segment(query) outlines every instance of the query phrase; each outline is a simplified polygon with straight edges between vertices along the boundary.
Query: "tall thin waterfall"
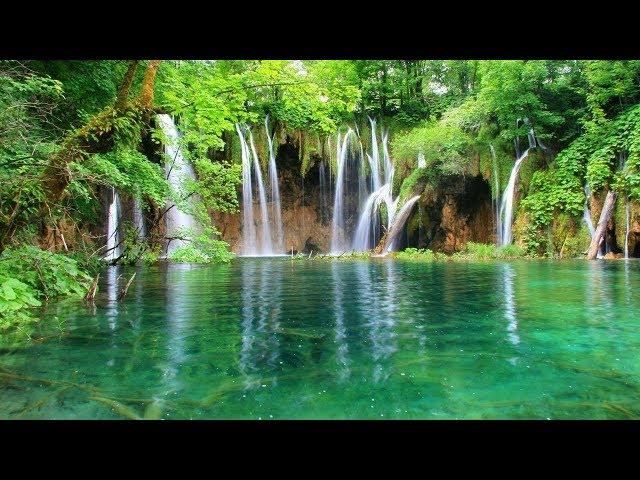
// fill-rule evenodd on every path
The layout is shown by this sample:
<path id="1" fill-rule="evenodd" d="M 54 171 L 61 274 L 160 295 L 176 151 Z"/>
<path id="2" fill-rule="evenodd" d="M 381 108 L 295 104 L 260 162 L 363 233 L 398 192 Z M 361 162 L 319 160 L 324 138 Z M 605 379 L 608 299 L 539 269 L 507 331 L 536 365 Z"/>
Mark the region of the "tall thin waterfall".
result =
<path id="1" fill-rule="evenodd" d="M 335 193 L 334 197 L 332 227 L 331 252 L 340 252 L 345 250 L 348 244 L 345 238 L 344 194 L 346 189 L 346 178 L 345 178 L 347 154 L 350 138 L 355 137 L 355 133 L 350 127 L 342 138 L 338 133 L 337 146 L 337 169 Z"/>
<path id="2" fill-rule="evenodd" d="M 527 149 L 516 161 L 510 175 L 508 183 L 503 195 L 500 208 L 500 216 L 502 220 L 502 229 L 500 241 L 500 245 L 504 246 L 512 243 L 512 225 L 514 192 L 517 176 L 522 163 L 528 155 L 530 149 Z"/>
<path id="3" fill-rule="evenodd" d="M 625 239 L 624 252 L 624 258 L 627 259 L 629 258 L 629 244 L 630 222 L 630 204 L 629 199 L 627 196 L 625 209 L 626 209 Z"/>
<path id="4" fill-rule="evenodd" d="M 169 158 L 165 166 L 167 178 L 177 199 L 187 211 L 191 205 L 191 201 L 188 197 L 188 193 L 184 183 L 189 180 L 195 180 L 195 173 L 193 167 L 184 158 L 178 143 L 179 139 L 179 134 L 172 118 L 166 114 L 159 114 L 157 118 L 164 133 L 169 140 L 165 147 L 165 151 Z M 185 245 L 189 242 L 181 238 L 173 240 L 172 238 L 196 229 L 198 225 L 194 217 L 182 209 L 173 201 L 168 200 L 165 217 L 166 229 L 166 235 L 169 239 L 166 254 L 169 255 L 178 248 Z"/>
<path id="5" fill-rule="evenodd" d="M 111 187 L 110 204 L 109 204 L 107 224 L 107 241 L 105 254 L 103 258 L 108 261 L 114 260 L 120 257 L 122 252 L 120 228 L 121 220 L 121 202 L 118 193 L 114 187 Z"/>
<path id="6" fill-rule="evenodd" d="M 624 254 L 624 258 L 628 260 L 628 245 L 630 226 L 630 203 L 627 195 L 625 205 L 625 233 Z M 618 167 L 620 171 L 624 170 L 626 166 L 627 156 L 623 151 L 618 154 L 618 160 L 619 164 Z"/>
<path id="7" fill-rule="evenodd" d="M 502 229 L 502 223 L 500 213 L 500 192 L 499 177 L 496 157 L 495 150 L 492 144 L 489 145 L 492 158 L 493 166 L 493 173 L 495 189 L 495 197 L 493 200 L 495 216 L 496 237 L 496 241 L 499 245 L 501 243 Z"/>
<path id="8" fill-rule="evenodd" d="M 272 216 L 273 221 L 276 232 L 275 244 L 274 246 L 276 250 L 282 252 L 285 250 L 284 241 L 284 231 L 281 212 L 281 203 L 280 198 L 278 177 L 276 165 L 276 157 L 274 149 L 275 132 L 272 137 L 269 132 L 268 121 L 268 114 L 265 118 L 265 132 L 267 137 L 269 152 L 269 180 L 271 195 L 270 199 Z"/>
<path id="9" fill-rule="evenodd" d="M 583 218 L 589 230 L 590 237 L 592 238 L 595 234 L 595 228 L 593 224 L 589 207 L 589 199 L 591 195 L 591 192 L 588 184 L 585 184 L 584 189 L 585 196 L 585 200 L 583 212 Z"/>
<path id="10" fill-rule="evenodd" d="M 260 163 L 251 131 L 247 126 L 241 126 L 237 124 L 236 129 L 240 139 L 243 170 L 243 255 L 274 255 L 274 250 L 267 206 L 267 201 Z M 261 235 L 258 239 L 253 211 L 253 176 L 257 187 L 261 224 Z M 274 172 L 276 180 L 277 185 L 277 172 Z"/>

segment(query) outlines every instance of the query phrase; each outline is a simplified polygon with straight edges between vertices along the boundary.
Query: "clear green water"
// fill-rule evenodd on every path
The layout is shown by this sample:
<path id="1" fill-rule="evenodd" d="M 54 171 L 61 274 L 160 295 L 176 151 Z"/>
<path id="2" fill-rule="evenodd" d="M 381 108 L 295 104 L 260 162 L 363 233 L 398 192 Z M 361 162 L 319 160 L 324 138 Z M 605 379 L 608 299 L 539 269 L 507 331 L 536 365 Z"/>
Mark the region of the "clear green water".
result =
<path id="1" fill-rule="evenodd" d="M 414 263 L 389 260 L 367 261 L 295 261 L 281 259 L 242 259 L 221 267 L 177 266 L 141 268 L 124 302 L 115 303 L 117 276 L 123 284 L 132 271 L 113 267 L 106 273 L 95 308 L 74 301 L 49 306 L 34 343 L 4 349 L 0 356 L 0 418 L 110 419 L 131 416 L 172 419 L 551 419 L 640 418 L 640 262 L 530 261 L 503 263 Z"/>

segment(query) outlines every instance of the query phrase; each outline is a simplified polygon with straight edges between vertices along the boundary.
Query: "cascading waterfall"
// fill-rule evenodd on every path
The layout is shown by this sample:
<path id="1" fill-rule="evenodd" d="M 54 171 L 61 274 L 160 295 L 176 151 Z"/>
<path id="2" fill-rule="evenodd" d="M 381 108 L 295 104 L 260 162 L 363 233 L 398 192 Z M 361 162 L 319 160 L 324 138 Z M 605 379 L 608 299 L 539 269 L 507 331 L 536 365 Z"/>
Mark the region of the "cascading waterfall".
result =
<path id="1" fill-rule="evenodd" d="M 499 245 L 501 243 L 502 229 L 502 223 L 500 213 L 500 191 L 499 178 L 495 150 L 492 144 L 489 145 L 492 158 L 493 166 L 493 173 L 495 189 L 495 197 L 493 200 L 493 204 L 495 215 L 496 241 Z"/>
<path id="2" fill-rule="evenodd" d="M 248 127 L 236 124 L 236 130 L 240 138 L 243 172 L 243 239 L 244 245 L 243 254 L 248 256 L 261 255 L 274 255 L 274 250 L 269 220 L 265 187 L 264 186 L 260 163 L 251 131 Z M 253 211 L 253 176 L 257 187 L 261 220 L 261 238 L 258 239 Z M 275 157 L 274 159 L 274 174 L 277 191 L 277 171 L 275 171 Z M 278 194 L 278 206 L 279 204 L 279 192 Z"/>
<path id="3" fill-rule="evenodd" d="M 503 246 L 511 244 L 512 240 L 512 228 L 513 206 L 515 184 L 520 167 L 522 163 L 528 155 L 530 149 L 527 149 L 516 161 L 510 175 L 508 183 L 503 195 L 501 203 L 499 216 L 501 217 L 502 225 L 502 230 L 500 240 L 500 245 Z"/>
<path id="4" fill-rule="evenodd" d="M 179 144 L 179 134 L 171 116 L 167 114 L 159 114 L 157 118 L 164 133 L 169 140 L 165 147 L 165 151 L 169 158 L 165 166 L 168 181 L 180 202 L 185 202 L 187 208 L 191 205 L 191 201 L 187 196 L 185 185 L 185 180 L 195 180 L 195 173 L 193 167 L 183 157 Z M 190 214 L 179 208 L 177 204 L 168 199 L 165 217 L 166 229 L 166 236 L 170 239 L 167 245 L 166 255 L 169 255 L 179 247 L 185 246 L 188 242 L 182 238 L 172 239 L 175 237 L 196 229 L 198 225 L 194 217 Z"/>
<path id="5" fill-rule="evenodd" d="M 624 258 L 627 259 L 629 258 L 629 250 L 628 246 L 629 244 L 630 222 L 630 204 L 629 199 L 627 196 L 625 209 L 626 209 L 625 239 L 624 252 Z"/>
<path id="6" fill-rule="evenodd" d="M 624 254 L 624 258 L 627 259 L 629 258 L 628 253 L 628 246 L 630 226 L 630 203 L 627 195 L 625 203 L 625 233 Z M 627 157 L 625 153 L 621 152 L 618 156 L 619 162 L 618 166 L 620 171 L 624 170 L 626 166 Z"/>
<path id="7" fill-rule="evenodd" d="M 585 196 L 585 200 L 583 212 L 583 218 L 588 228 L 591 239 L 595 234 L 595 228 L 593 224 L 589 207 L 589 199 L 591 195 L 591 192 L 588 184 L 585 184 L 584 189 Z"/>
<path id="8" fill-rule="evenodd" d="M 364 153 L 361 142 L 359 162 L 357 170 L 358 180 L 359 213 L 355 231 L 350 242 L 345 237 L 349 235 L 345 230 L 345 217 L 344 206 L 346 181 L 345 177 L 347 165 L 347 149 L 349 138 L 357 136 L 350 128 L 343 138 L 338 135 L 337 160 L 338 168 L 336 178 L 333 215 L 331 251 L 335 254 L 343 252 L 351 245 L 351 249 L 355 251 L 367 251 L 374 247 L 380 237 L 380 206 L 384 203 L 386 207 L 387 218 L 385 226 L 388 232 L 392 230 L 398 215 L 399 197 L 392 198 L 392 187 L 394 175 L 394 167 L 389 154 L 388 145 L 388 132 L 381 130 L 381 149 L 378 140 L 378 129 L 375 119 L 369 118 L 371 129 L 371 152 Z M 407 208 L 406 213 L 400 221 L 399 229 L 403 226 L 417 197 L 404 204 Z M 369 177 L 368 182 L 366 176 L 366 166 L 368 166 Z M 393 248 L 395 242 L 391 242 L 388 248 Z"/>
<path id="9" fill-rule="evenodd" d="M 269 153 L 269 180 L 271 196 L 270 198 L 272 205 L 271 209 L 273 222 L 276 230 L 275 246 L 276 250 L 282 252 L 285 250 L 284 245 L 284 231 L 282 219 L 278 177 L 276 163 L 276 157 L 274 149 L 275 132 L 272 137 L 269 132 L 268 121 L 268 115 L 265 118 L 265 130 L 267 138 Z"/>
<path id="10" fill-rule="evenodd" d="M 114 260 L 120 257 L 122 252 L 122 248 L 120 238 L 120 229 L 119 229 L 121 218 L 121 203 L 119 195 L 115 188 L 111 186 L 111 197 L 108 211 L 107 228 L 107 238 L 106 251 L 103 258 L 108 261 Z"/>
<path id="11" fill-rule="evenodd" d="M 537 142 L 533 128 L 529 128 L 528 135 L 529 148 L 523 153 L 519 155 L 519 137 L 516 137 L 516 151 L 519 156 L 516 160 L 511 172 L 507 186 L 502 197 L 499 216 L 501 218 L 502 228 L 500 239 L 500 245 L 505 246 L 511 244 L 512 240 L 513 203 L 514 199 L 515 185 L 520 168 L 522 163 L 526 158 L 531 150 L 537 146 Z M 529 120 L 525 118 L 524 123 L 529 124 Z M 521 120 L 518 118 L 517 126 Z"/>
<path id="12" fill-rule="evenodd" d="M 355 136 L 355 132 L 349 127 L 343 138 L 338 134 L 336 150 L 337 158 L 337 170 L 333 209 L 331 251 L 335 253 L 345 251 L 347 244 L 344 238 L 345 234 L 344 198 L 346 183 L 346 164 L 348 148 L 350 139 Z"/>
<path id="13" fill-rule="evenodd" d="M 423 169 L 421 168 L 426 168 L 426 161 L 424 153 L 421 150 L 418 155 L 418 168 Z"/>

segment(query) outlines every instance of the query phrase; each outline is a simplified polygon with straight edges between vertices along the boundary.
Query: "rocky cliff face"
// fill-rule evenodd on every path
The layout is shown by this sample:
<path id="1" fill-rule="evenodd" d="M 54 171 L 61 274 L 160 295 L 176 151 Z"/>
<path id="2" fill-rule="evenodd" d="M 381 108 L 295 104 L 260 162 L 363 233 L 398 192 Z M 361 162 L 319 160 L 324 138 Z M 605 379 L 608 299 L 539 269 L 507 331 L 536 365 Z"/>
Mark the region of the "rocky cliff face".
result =
<path id="1" fill-rule="evenodd" d="M 487 243 L 495 242 L 490 186 L 481 175 L 474 176 L 466 175 L 452 175 L 443 178 L 436 187 L 425 186 L 418 206 L 407 223 L 405 246 L 415 246 L 441 252 L 450 253 L 461 250 L 469 241 Z"/>

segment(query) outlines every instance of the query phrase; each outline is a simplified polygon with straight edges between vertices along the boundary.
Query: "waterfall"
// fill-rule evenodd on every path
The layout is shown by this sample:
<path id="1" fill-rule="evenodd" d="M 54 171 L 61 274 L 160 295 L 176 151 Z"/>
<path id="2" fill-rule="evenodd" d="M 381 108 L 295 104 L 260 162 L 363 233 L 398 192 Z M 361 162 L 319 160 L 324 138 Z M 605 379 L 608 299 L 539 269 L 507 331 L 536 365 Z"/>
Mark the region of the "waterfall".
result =
<path id="1" fill-rule="evenodd" d="M 530 149 L 527 149 L 516 161 L 510 175 L 508 183 L 503 195 L 500 208 L 500 216 L 502 220 L 502 231 L 500 241 L 500 245 L 503 246 L 511 244 L 512 240 L 512 227 L 513 205 L 515 186 L 518 173 L 522 163 L 528 155 Z"/>
<path id="2" fill-rule="evenodd" d="M 418 168 L 426 168 L 426 161 L 424 153 L 421 150 L 418 155 Z"/>
<path id="3" fill-rule="evenodd" d="M 499 245 L 501 241 L 502 227 L 502 223 L 500 213 L 500 192 L 499 177 L 496 157 L 495 150 L 492 144 L 489 145 L 492 158 L 493 166 L 493 173 L 495 189 L 495 197 L 492 202 L 494 207 L 495 217 L 496 237 L 496 241 Z"/>
<path id="4" fill-rule="evenodd" d="M 107 223 L 107 241 L 105 254 L 103 258 L 108 261 L 114 260 L 120 257 L 122 253 L 121 239 L 120 229 L 119 229 L 121 217 L 121 204 L 119 195 L 115 188 L 111 187 L 110 203 L 109 205 Z"/>
<path id="5" fill-rule="evenodd" d="M 624 258 L 627 259 L 629 258 L 629 251 L 628 246 L 629 242 L 630 224 L 630 204 L 629 199 L 627 196 L 625 209 L 626 209 L 625 237 L 624 254 Z"/>
<path id="6" fill-rule="evenodd" d="M 179 144 L 179 134 L 172 118 L 166 114 L 159 114 L 157 118 L 164 133 L 169 141 L 165 146 L 165 152 L 169 158 L 165 166 L 168 181 L 177 199 L 181 202 L 185 202 L 187 209 L 191 206 L 191 200 L 187 198 L 188 194 L 185 183 L 196 178 L 193 167 L 183 157 Z M 169 255 L 178 248 L 187 245 L 189 241 L 182 239 L 171 240 L 172 237 L 186 234 L 197 227 L 197 221 L 192 215 L 184 211 L 174 202 L 167 200 L 167 210 L 165 214 L 166 235 L 169 239 L 167 246 L 166 254 Z"/>
<path id="7" fill-rule="evenodd" d="M 380 207 L 384 201 L 387 215 L 386 226 L 387 231 L 393 228 L 398 211 L 399 197 L 392 198 L 392 187 L 394 175 L 394 166 L 389 154 L 388 143 L 388 132 L 381 129 L 381 148 L 378 141 L 378 128 L 375 119 L 369 118 L 371 129 L 371 151 L 365 153 L 361 143 L 356 172 L 358 189 L 358 218 L 353 235 L 346 231 L 345 201 L 347 196 L 347 150 L 351 136 L 356 136 L 353 130 L 349 129 L 343 138 L 338 134 L 337 150 L 337 171 L 335 187 L 332 227 L 331 253 L 342 253 L 350 247 L 355 251 L 367 251 L 375 246 L 380 236 Z M 403 226 L 410 209 L 402 220 L 399 229 Z M 409 200 L 412 206 L 418 198 Z M 367 178 L 367 165 L 369 178 Z"/>
<path id="8" fill-rule="evenodd" d="M 240 138 L 243 172 L 243 240 L 244 244 L 243 255 L 273 255 L 274 251 L 267 207 L 266 193 L 263 180 L 260 163 L 251 131 L 248 127 L 236 124 L 236 130 Z M 257 186 L 261 221 L 261 236 L 259 246 L 253 212 L 253 176 L 255 176 L 255 182 Z M 277 170 L 274 174 L 277 184 Z M 278 206 L 279 204 L 279 192 L 278 194 Z M 274 171 L 275 169 L 275 158 L 274 160 Z"/>
<path id="9" fill-rule="evenodd" d="M 349 128 L 342 139 L 338 133 L 337 146 L 337 171 L 333 210 L 332 228 L 331 249 L 332 253 L 338 253 L 343 251 L 347 248 L 347 244 L 344 238 L 346 236 L 345 229 L 344 202 L 344 195 L 346 188 L 346 174 L 345 176 L 347 154 L 348 150 L 349 140 L 355 134 L 353 130 Z"/>
<path id="10" fill-rule="evenodd" d="M 142 210 L 142 205 L 141 201 L 139 197 L 135 197 L 133 203 L 133 207 L 132 212 L 134 228 L 136 229 L 138 239 L 143 241 L 146 237 L 146 227 Z"/>
<path id="11" fill-rule="evenodd" d="M 386 196 L 390 195 L 389 191 L 390 185 L 387 183 L 372 193 L 367 199 L 364 207 L 359 219 L 353 242 L 353 249 L 357 251 L 362 251 L 369 250 L 371 247 L 370 239 L 371 235 L 371 226 L 378 219 L 375 216 L 377 209 Z"/>
<path id="12" fill-rule="evenodd" d="M 272 218 L 276 232 L 275 247 L 277 251 L 282 252 L 285 250 L 284 241 L 284 232 L 281 211 L 281 205 L 276 164 L 276 156 L 274 150 L 274 144 L 275 134 L 270 136 L 268 125 L 268 114 L 265 118 L 265 130 L 268 142 L 269 156 L 269 181 L 271 193 L 270 199 L 272 204 Z"/>
<path id="13" fill-rule="evenodd" d="M 591 194 L 588 184 L 585 184 L 584 188 L 585 198 L 583 213 L 583 218 L 589 230 L 590 237 L 592 238 L 595 234 L 595 228 L 593 224 L 589 207 L 589 198 Z"/>

